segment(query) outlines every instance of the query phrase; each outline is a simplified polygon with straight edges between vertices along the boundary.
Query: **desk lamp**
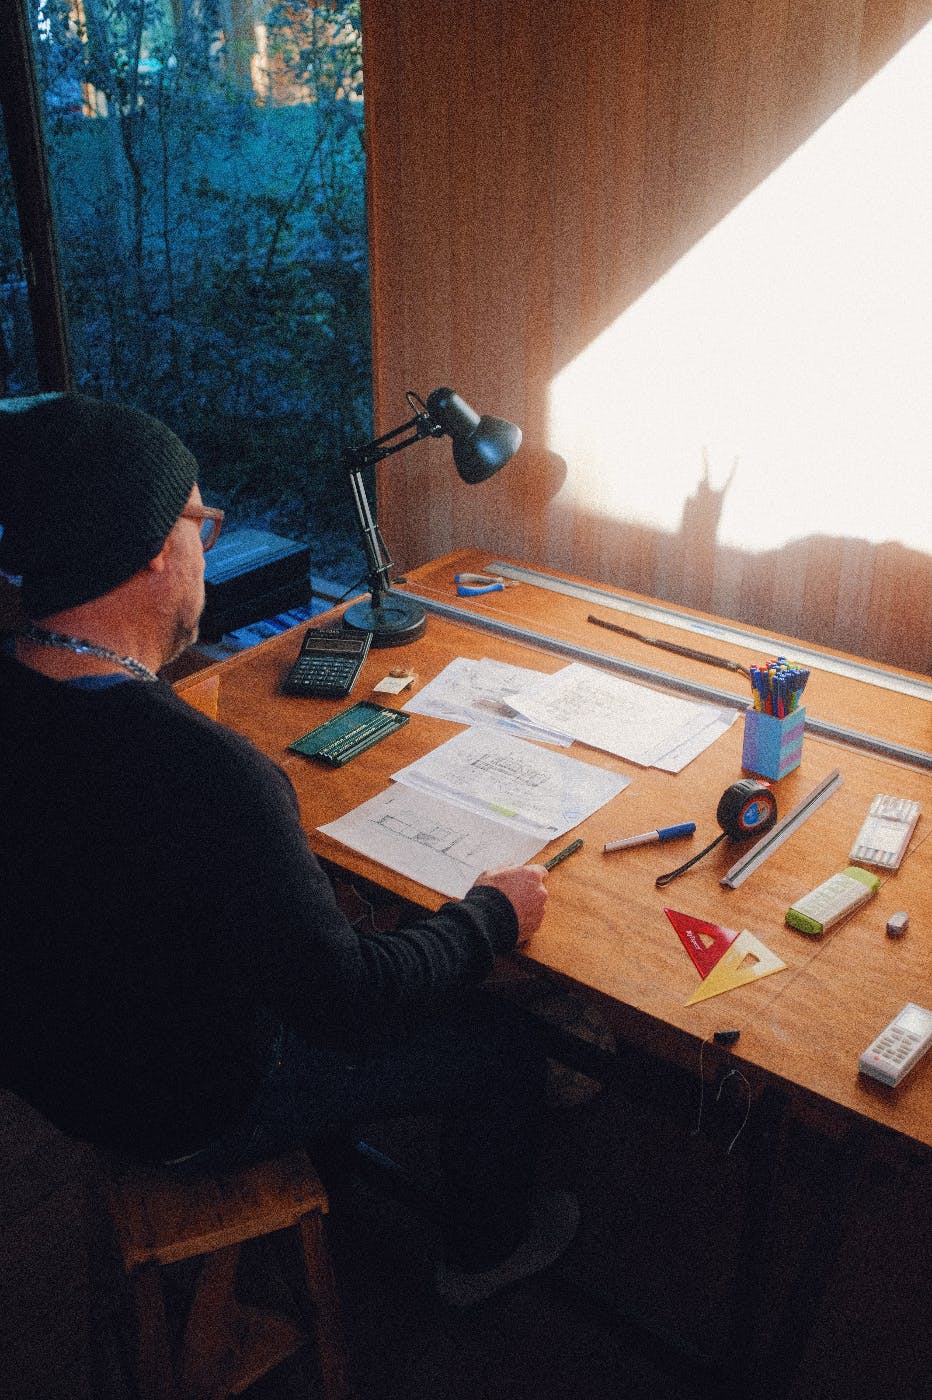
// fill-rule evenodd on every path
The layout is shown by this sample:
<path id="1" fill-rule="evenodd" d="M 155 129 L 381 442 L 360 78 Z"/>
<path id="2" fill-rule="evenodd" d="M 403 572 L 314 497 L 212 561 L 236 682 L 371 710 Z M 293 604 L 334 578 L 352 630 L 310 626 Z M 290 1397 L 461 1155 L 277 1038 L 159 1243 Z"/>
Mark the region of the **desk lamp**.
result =
<path id="1" fill-rule="evenodd" d="M 369 600 L 355 604 L 345 612 L 343 620 L 346 627 L 371 633 L 374 648 L 408 644 L 424 634 L 427 620 L 425 609 L 415 600 L 391 590 L 389 573 L 392 563 L 365 491 L 363 471 L 386 457 L 426 437 L 440 437 L 446 434 L 451 438 L 454 463 L 462 480 L 472 485 L 485 480 L 505 465 L 520 445 L 522 434 L 516 425 L 498 418 L 478 415 L 451 388 L 441 387 L 429 394 L 426 404 L 415 394 L 407 391 L 406 398 L 414 416 L 402 425 L 347 454 L 350 483 L 368 565 Z"/>

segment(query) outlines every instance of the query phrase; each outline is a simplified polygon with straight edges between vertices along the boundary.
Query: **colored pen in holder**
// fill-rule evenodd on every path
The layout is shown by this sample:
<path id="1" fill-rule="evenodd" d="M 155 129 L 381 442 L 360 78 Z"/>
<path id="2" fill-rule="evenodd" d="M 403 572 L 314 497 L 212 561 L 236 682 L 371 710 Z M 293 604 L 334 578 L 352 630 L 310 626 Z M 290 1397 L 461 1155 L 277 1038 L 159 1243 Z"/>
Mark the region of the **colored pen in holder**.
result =
<path id="1" fill-rule="evenodd" d="M 780 656 L 761 665 L 750 667 L 754 708 L 746 711 L 742 765 L 745 769 L 773 780 L 781 778 L 800 764 L 806 712 L 801 708 L 800 701 L 809 677 L 809 671 Z"/>

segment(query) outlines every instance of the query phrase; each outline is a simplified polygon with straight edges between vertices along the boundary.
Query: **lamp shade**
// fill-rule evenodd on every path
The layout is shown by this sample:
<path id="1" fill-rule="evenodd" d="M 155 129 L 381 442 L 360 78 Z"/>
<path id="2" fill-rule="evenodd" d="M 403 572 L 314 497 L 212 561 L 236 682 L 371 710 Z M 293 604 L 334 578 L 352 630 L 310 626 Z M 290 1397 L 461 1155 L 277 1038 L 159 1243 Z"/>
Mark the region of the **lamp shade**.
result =
<path id="1" fill-rule="evenodd" d="M 426 403 L 427 413 L 451 439 L 454 463 L 461 478 L 469 484 L 476 484 L 489 478 L 508 462 L 520 445 L 522 438 L 521 429 L 512 423 L 492 416 L 480 416 L 456 393 L 448 387 L 441 387 L 431 392 Z"/>

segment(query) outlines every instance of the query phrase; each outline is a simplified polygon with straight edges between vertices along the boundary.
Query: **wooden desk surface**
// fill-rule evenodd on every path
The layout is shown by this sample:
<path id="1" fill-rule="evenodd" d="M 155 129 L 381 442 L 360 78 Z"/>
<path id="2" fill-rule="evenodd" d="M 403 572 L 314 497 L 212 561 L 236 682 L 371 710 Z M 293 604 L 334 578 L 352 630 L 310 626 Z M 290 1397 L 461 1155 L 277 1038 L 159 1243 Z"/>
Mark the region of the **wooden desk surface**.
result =
<path id="1" fill-rule="evenodd" d="M 717 1028 L 737 1028 L 742 1036 L 729 1055 L 755 1091 L 774 1078 L 822 1115 L 855 1113 L 921 1144 L 932 1145 L 932 1055 L 894 1092 L 872 1084 L 857 1074 L 857 1055 L 907 1000 L 932 1005 L 932 774 L 807 734 L 801 767 L 775 785 L 779 809 L 785 814 L 828 773 L 839 768 L 844 784 L 737 890 L 723 889 L 718 880 L 744 848 L 726 842 L 664 891 L 653 881 L 717 835 L 715 809 L 722 791 L 741 776 L 741 719 L 677 776 L 644 768 L 576 743 L 569 751 L 576 758 L 629 775 L 631 785 L 570 835 L 583 835 L 585 848 L 550 874 L 548 914 L 525 954 L 544 968 L 607 999 L 619 1029 L 636 1042 L 698 1071 L 700 1046 Z M 285 751 L 288 743 L 349 703 L 368 697 L 371 687 L 396 664 L 411 666 L 425 682 L 455 656 L 494 657 L 550 672 L 565 664 L 565 658 L 474 630 L 460 622 L 432 616 L 423 639 L 405 648 L 372 650 L 350 701 L 337 703 L 281 697 L 278 685 L 298 650 L 298 629 L 177 684 L 181 695 L 213 690 L 219 720 L 244 735 L 284 767 L 296 788 L 311 843 L 319 854 L 429 908 L 439 907 L 441 897 L 327 839 L 316 828 L 384 789 L 391 773 L 452 736 L 459 727 L 423 715 L 342 769 L 329 770 Z M 518 621 L 520 626 L 742 694 L 743 678 L 587 625 L 588 603 L 525 584 L 475 600 L 456 599 L 453 574 L 485 568 L 488 555 L 463 551 L 410 574 L 411 589 L 472 611 Z M 785 927 L 784 912 L 791 901 L 843 867 L 863 817 L 878 791 L 917 798 L 924 810 L 900 872 L 885 878 L 877 898 L 819 941 Z M 664 907 L 753 933 L 787 964 L 787 970 L 698 1004 L 684 1005 L 700 980 L 666 915 Z M 843 677 L 818 672 L 810 679 L 806 707 L 829 721 L 929 751 L 932 709 L 927 702 Z M 693 841 L 603 854 L 603 843 L 620 835 L 687 820 L 698 823 Z M 886 918 L 899 908 L 910 911 L 911 929 L 898 943 L 885 936 Z M 634 621 L 634 628 L 696 646 L 695 634 Z M 748 664 L 758 654 L 710 643 L 703 647 Z M 706 1069 L 727 1054 L 710 1045 L 704 1051 Z M 379 702 L 401 706 L 411 691 Z M 544 859 L 569 837 L 543 850 Z"/>

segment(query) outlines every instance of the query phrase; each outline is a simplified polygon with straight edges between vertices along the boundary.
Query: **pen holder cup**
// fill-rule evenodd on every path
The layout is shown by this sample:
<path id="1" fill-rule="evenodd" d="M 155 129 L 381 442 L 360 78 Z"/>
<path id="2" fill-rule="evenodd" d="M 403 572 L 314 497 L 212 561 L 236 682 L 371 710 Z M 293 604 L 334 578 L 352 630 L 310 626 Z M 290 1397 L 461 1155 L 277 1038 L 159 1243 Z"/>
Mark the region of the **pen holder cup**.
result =
<path id="1" fill-rule="evenodd" d="M 746 710 L 744 722 L 744 738 L 742 754 L 742 767 L 746 770 L 773 780 L 781 779 L 801 763 L 805 718 L 805 709 L 798 709 L 782 719 L 754 710 Z"/>

